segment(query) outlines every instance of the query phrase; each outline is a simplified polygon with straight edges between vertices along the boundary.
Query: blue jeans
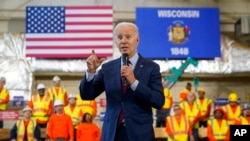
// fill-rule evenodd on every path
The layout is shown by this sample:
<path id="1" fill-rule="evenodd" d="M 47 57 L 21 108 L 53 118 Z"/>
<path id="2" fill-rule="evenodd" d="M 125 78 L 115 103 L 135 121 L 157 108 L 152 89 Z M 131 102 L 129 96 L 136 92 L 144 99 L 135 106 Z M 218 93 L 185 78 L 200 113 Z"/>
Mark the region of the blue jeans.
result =
<path id="1" fill-rule="evenodd" d="M 193 136 L 195 141 L 198 141 L 198 129 L 194 128 L 192 129 L 193 131 Z"/>
<path id="2" fill-rule="evenodd" d="M 0 128 L 3 128 L 3 121 L 0 121 Z"/>
<path id="3" fill-rule="evenodd" d="M 166 127 L 166 117 L 170 115 L 170 109 L 161 109 L 163 110 L 158 110 L 156 111 L 156 115 L 157 119 L 156 120 L 156 127 Z"/>

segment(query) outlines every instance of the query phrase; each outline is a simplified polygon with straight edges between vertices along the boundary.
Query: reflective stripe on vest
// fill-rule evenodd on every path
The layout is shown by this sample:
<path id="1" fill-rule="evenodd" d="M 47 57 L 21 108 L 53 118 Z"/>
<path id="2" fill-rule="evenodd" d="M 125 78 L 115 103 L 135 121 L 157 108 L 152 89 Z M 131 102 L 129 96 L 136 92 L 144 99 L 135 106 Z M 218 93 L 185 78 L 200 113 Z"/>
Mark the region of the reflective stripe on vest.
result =
<path id="1" fill-rule="evenodd" d="M 33 107 L 33 112 L 32 116 L 36 119 L 34 120 L 39 120 L 45 122 L 49 121 L 48 120 L 48 116 L 47 113 L 49 109 L 50 100 L 50 96 L 47 94 L 42 97 L 42 100 L 41 97 L 37 94 L 33 96 L 32 95 Z"/>
<path id="2" fill-rule="evenodd" d="M 23 141 L 25 131 L 25 127 L 24 122 L 23 120 L 18 120 L 16 124 L 17 128 L 17 141 Z M 28 141 L 33 141 L 34 137 L 35 128 L 36 126 L 36 122 L 32 119 L 31 119 L 28 124 L 27 127 L 27 135 Z"/>
<path id="3" fill-rule="evenodd" d="M 64 96 L 66 92 L 66 90 L 64 88 L 60 87 L 59 86 L 59 90 L 57 94 L 55 87 L 51 88 L 48 90 L 48 91 L 50 95 L 52 100 L 55 101 L 57 99 L 58 99 L 64 102 L 65 105 Z"/>
<path id="4" fill-rule="evenodd" d="M 218 123 L 219 122 L 215 119 L 212 119 L 209 121 L 209 125 L 210 124 L 212 128 L 212 132 L 215 139 L 218 140 L 224 140 L 226 137 L 226 135 L 229 129 L 229 125 L 228 121 L 224 120 L 223 119 L 220 127 Z"/>
<path id="5" fill-rule="evenodd" d="M 0 100 L 4 100 L 7 96 L 7 95 L 9 92 L 9 90 L 5 88 L 3 88 L 0 94 Z M 6 110 L 7 104 L 0 104 L 0 110 Z"/>
<path id="6" fill-rule="evenodd" d="M 165 109 L 170 109 L 171 107 L 171 105 L 169 104 L 171 104 L 170 101 L 170 100 L 172 96 L 171 92 L 168 88 L 164 88 L 164 90 L 165 102 L 162 108 Z"/>
<path id="7" fill-rule="evenodd" d="M 175 141 L 176 140 L 188 140 L 188 131 L 190 127 L 189 126 L 188 120 L 187 117 L 183 116 L 181 116 L 180 123 L 181 124 L 178 124 L 174 116 L 171 116 L 167 117 L 168 124 L 169 123 L 170 123 L 170 127 L 173 133 Z M 172 140 L 169 136 L 168 139 L 169 141 L 173 141 Z"/>
<path id="8" fill-rule="evenodd" d="M 230 124 L 234 124 L 235 120 L 240 117 L 241 111 L 240 107 L 238 104 L 235 112 L 234 114 L 229 104 L 227 104 L 227 105 L 223 107 L 224 111 L 225 111 L 227 116 L 227 120 L 228 120 Z"/>

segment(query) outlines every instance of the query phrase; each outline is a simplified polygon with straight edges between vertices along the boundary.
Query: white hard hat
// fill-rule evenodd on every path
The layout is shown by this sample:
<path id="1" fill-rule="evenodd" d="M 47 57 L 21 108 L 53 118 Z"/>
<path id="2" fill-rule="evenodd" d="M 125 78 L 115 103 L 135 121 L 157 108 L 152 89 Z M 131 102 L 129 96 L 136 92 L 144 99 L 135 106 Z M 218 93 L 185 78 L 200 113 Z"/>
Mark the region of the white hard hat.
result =
<path id="1" fill-rule="evenodd" d="M 61 80 L 59 76 L 54 76 L 53 79 L 53 81 L 60 81 Z"/>
<path id="2" fill-rule="evenodd" d="M 71 93 L 68 95 L 68 99 L 73 98 L 77 99 L 76 98 L 76 95 Z"/>
<path id="3" fill-rule="evenodd" d="M 39 83 L 37 87 L 37 90 L 41 89 L 45 89 L 45 85 L 43 83 Z"/>
<path id="4" fill-rule="evenodd" d="M 31 111 L 32 113 L 32 108 L 31 108 L 28 106 L 26 106 L 23 110 L 23 112 L 27 111 Z"/>
<path id="5" fill-rule="evenodd" d="M 58 99 L 54 101 L 54 106 L 64 105 L 63 101 L 62 101 Z"/>

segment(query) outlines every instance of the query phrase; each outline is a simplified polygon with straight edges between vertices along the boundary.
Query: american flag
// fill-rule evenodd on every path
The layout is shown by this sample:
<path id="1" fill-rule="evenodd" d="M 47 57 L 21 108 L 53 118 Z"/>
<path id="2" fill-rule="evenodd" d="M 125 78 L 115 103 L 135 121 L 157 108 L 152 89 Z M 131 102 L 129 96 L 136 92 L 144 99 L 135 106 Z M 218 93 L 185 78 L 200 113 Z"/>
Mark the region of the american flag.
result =
<path id="1" fill-rule="evenodd" d="M 26 57 L 47 58 L 86 58 L 91 54 L 91 50 L 94 49 L 98 57 L 111 57 L 113 53 L 113 13 L 112 6 L 65 6 L 67 7 L 59 6 L 51 6 L 43 7 L 31 6 L 26 8 Z"/>

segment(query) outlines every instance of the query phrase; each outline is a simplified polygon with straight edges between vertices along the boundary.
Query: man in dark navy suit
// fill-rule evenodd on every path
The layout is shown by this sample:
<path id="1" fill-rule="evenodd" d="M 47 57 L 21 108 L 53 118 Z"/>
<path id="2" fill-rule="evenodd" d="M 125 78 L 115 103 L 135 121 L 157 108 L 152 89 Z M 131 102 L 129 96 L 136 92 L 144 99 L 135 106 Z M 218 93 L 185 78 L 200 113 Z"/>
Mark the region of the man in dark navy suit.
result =
<path id="1" fill-rule="evenodd" d="M 138 28 L 135 24 L 127 22 L 122 22 L 115 26 L 114 35 L 115 42 L 119 50 L 122 55 L 121 58 L 116 59 L 107 63 L 104 63 L 98 73 L 96 72 L 97 68 L 101 65 L 104 60 L 103 58 L 98 58 L 93 50 L 92 53 L 86 60 L 88 69 L 79 86 L 81 98 L 85 100 L 91 100 L 95 98 L 105 91 L 107 102 L 106 112 L 103 125 L 101 140 L 104 141 L 153 141 L 155 140 L 154 136 L 153 123 L 152 107 L 159 109 L 164 105 L 164 99 L 163 88 L 161 82 L 161 75 L 159 65 L 150 60 L 144 58 L 139 54 L 137 52 L 137 47 L 139 40 Z M 126 61 L 126 56 L 128 63 L 124 61 L 124 57 Z M 124 83 L 127 84 L 124 89 Z"/>

